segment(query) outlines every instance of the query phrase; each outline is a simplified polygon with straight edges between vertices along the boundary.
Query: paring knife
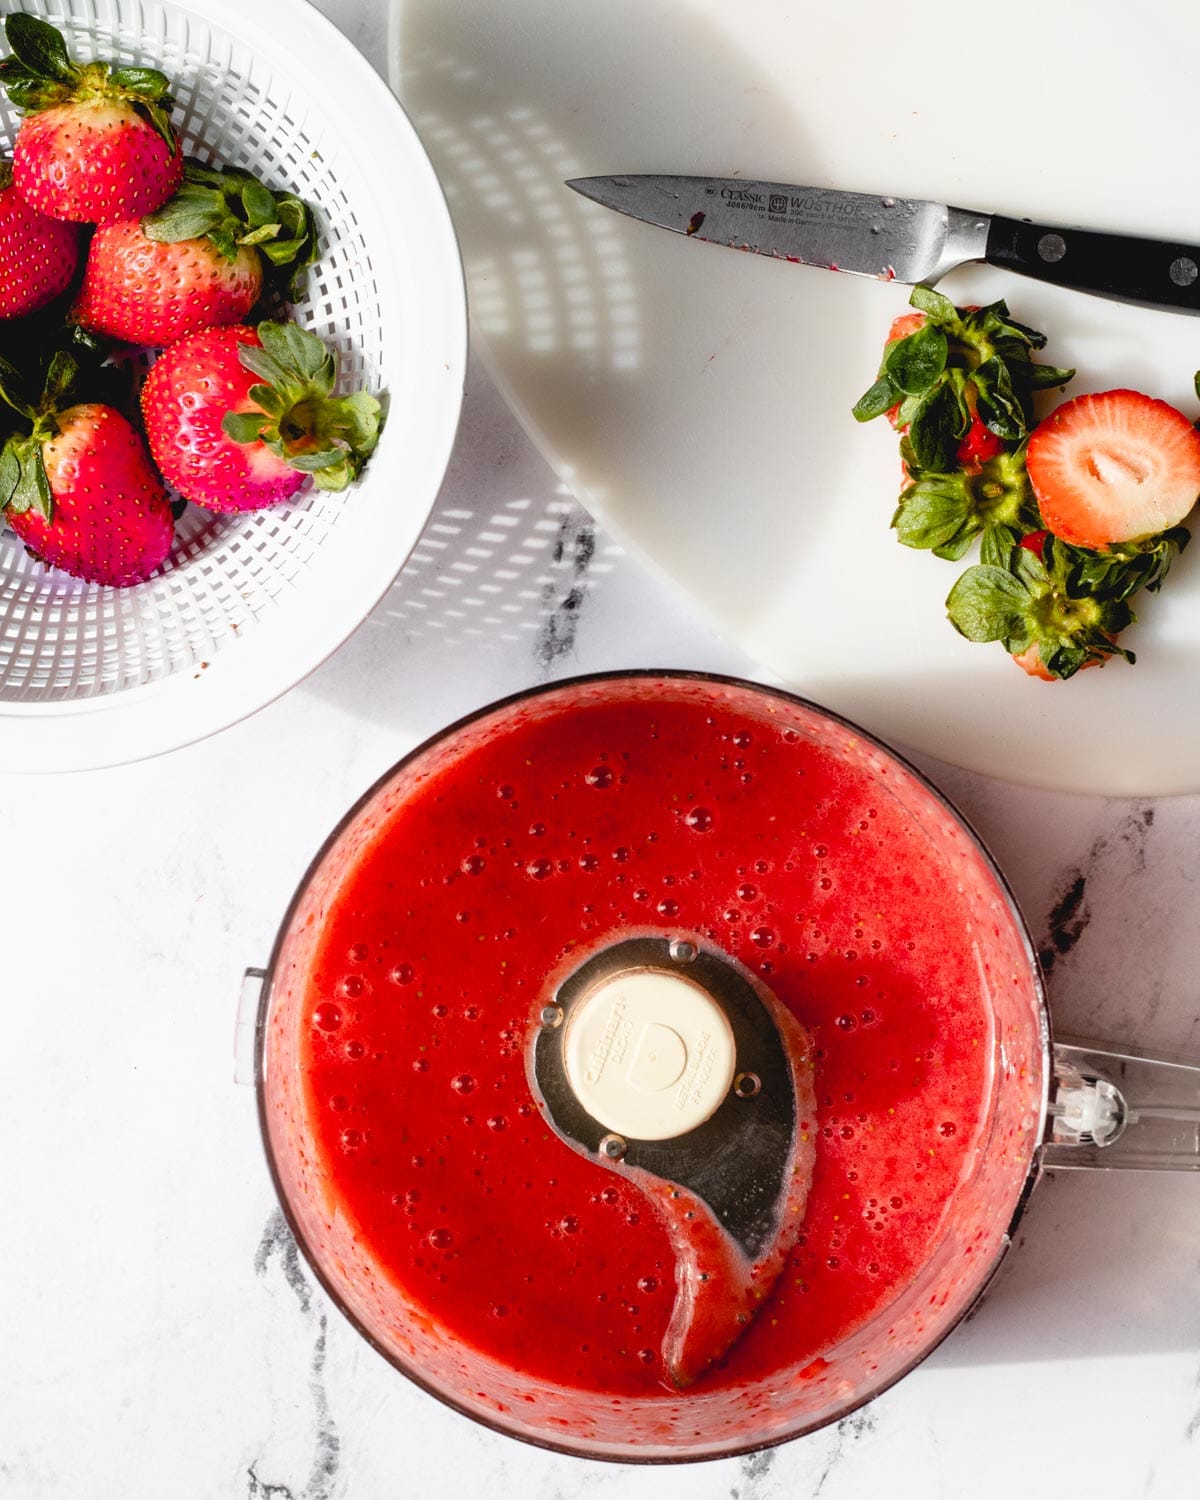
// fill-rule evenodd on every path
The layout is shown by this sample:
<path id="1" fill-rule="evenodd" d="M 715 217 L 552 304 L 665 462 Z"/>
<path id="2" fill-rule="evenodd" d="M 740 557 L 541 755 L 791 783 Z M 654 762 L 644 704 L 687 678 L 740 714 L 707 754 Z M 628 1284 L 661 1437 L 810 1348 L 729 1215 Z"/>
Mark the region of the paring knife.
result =
<path id="1" fill-rule="evenodd" d="M 966 210 L 933 202 L 741 179 L 643 174 L 577 178 L 565 184 L 598 204 L 692 238 L 790 261 L 888 281 L 931 285 L 959 264 L 984 262 L 1061 286 L 1140 305 L 1200 314 L 1200 247 L 1076 228 L 1058 227 Z"/>

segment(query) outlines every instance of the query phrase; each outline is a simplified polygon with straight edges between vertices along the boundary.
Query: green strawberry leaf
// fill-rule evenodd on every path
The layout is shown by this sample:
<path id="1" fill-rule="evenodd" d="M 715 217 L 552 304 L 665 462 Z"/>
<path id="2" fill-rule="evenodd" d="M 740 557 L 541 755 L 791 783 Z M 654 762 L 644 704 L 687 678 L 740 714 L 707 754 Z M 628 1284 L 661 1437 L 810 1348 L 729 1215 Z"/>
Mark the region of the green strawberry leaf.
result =
<path id="1" fill-rule="evenodd" d="M 23 466 L 24 473 L 31 470 L 36 494 L 34 503 L 46 521 L 53 519 L 53 497 L 44 462 L 42 446 L 38 444 Z"/>
<path id="2" fill-rule="evenodd" d="M 112 75 L 111 83 L 132 101 L 150 103 L 166 103 L 170 94 L 171 82 L 164 74 L 157 70 L 133 66 L 117 69 Z"/>
<path id="3" fill-rule="evenodd" d="M 0 356 L 0 398 L 17 413 L 31 422 L 36 419 L 37 412 L 33 404 L 25 399 L 25 382 L 20 372 L 4 358 Z"/>
<path id="4" fill-rule="evenodd" d="M 252 373 L 268 384 L 281 391 L 294 383 L 291 372 L 271 355 L 268 346 L 268 330 L 278 325 L 271 322 L 262 322 L 258 330 L 263 347 L 251 344 L 240 344 L 238 351 L 239 362 Z"/>
<path id="5" fill-rule="evenodd" d="M 1063 386 L 1071 380 L 1076 373 L 1075 369 L 1068 369 L 1030 362 L 1028 369 L 1029 388 L 1034 391 Z"/>
<path id="6" fill-rule="evenodd" d="M 110 340 L 72 323 L 67 325 L 66 340 L 71 350 L 91 364 L 99 366 L 107 359 L 111 351 Z"/>
<path id="7" fill-rule="evenodd" d="M 217 168 L 209 165 L 198 158 L 189 156 L 185 158 L 184 175 L 184 182 L 205 186 L 214 187 L 223 192 L 231 179 L 250 175 L 235 167 Z"/>
<path id="8" fill-rule="evenodd" d="M 1018 639 L 1028 628 L 1027 620 L 1031 602 L 1029 593 L 1020 580 L 1004 569 L 989 565 L 977 565 L 967 569 L 954 585 L 946 601 L 947 612 L 952 624 L 967 639 L 977 642 Z"/>
<path id="9" fill-rule="evenodd" d="M 937 475 L 910 485 L 903 493 L 892 522 L 900 543 L 911 548 L 937 549 L 956 537 L 971 516 L 971 503 L 961 476 Z"/>
<path id="10" fill-rule="evenodd" d="M 242 243 L 258 243 L 261 252 L 275 267 L 285 267 L 298 258 L 306 248 L 307 242 L 302 239 L 278 239 L 284 228 L 282 224 L 267 225 L 244 237 Z"/>
<path id="11" fill-rule="evenodd" d="M 1046 335 L 1012 318 L 1003 300 L 991 305 L 988 311 L 994 319 L 998 329 L 1003 329 L 1010 337 L 1023 343 L 1033 350 L 1039 350 L 1045 347 L 1047 340 Z"/>
<path id="12" fill-rule="evenodd" d="M 222 420 L 222 428 L 226 435 L 239 444 L 248 444 L 259 440 L 263 430 L 269 419 L 260 412 L 228 412 Z"/>
<path id="13" fill-rule="evenodd" d="M 944 560 L 955 561 L 961 560 L 975 540 L 978 533 L 976 527 L 968 523 L 953 537 L 949 541 L 931 549 L 934 556 Z"/>
<path id="14" fill-rule="evenodd" d="M 210 230 L 207 236 L 224 259 L 231 261 L 236 260 L 239 246 L 236 231 L 223 225 Z"/>
<path id="15" fill-rule="evenodd" d="M 290 194 L 278 195 L 276 202 L 276 208 L 281 221 L 294 237 L 315 237 L 315 224 L 312 210 L 300 199 Z"/>
<path id="16" fill-rule="evenodd" d="M 1047 535 L 1043 542 L 1043 554 L 1041 559 L 1031 549 L 1021 548 L 1013 555 L 1011 572 L 1034 594 L 1045 593 L 1051 586 L 1051 570 L 1059 571 L 1058 560 L 1053 548 L 1054 539 L 1052 535 Z"/>
<path id="17" fill-rule="evenodd" d="M 1067 592 L 1074 597 L 1090 596 L 1116 602 L 1124 601 L 1142 589 L 1156 593 L 1164 582 L 1174 560 L 1190 542 L 1190 534 L 1184 527 L 1175 527 L 1155 536 L 1101 550 L 1074 547 L 1055 538 L 1052 545 L 1065 577 Z"/>
<path id="18" fill-rule="evenodd" d="M 9 507 L 21 478 L 21 464 L 14 445 L 11 440 L 0 451 L 0 513 Z"/>
<path id="19" fill-rule="evenodd" d="M 40 18 L 24 13 L 13 13 L 5 19 L 5 35 L 14 57 L 29 74 L 37 78 L 73 84 L 80 71 L 70 58 L 63 36 L 56 28 Z"/>
<path id="20" fill-rule="evenodd" d="M 928 392 L 912 416 L 909 435 L 914 456 L 921 469 L 944 473 L 953 468 L 958 443 L 963 434 L 962 411 L 957 393 L 950 383 L 942 382 Z"/>
<path id="21" fill-rule="evenodd" d="M 170 111 L 175 101 L 168 95 L 159 101 L 141 104 L 140 111 L 155 129 L 174 155 L 179 152 L 179 143 L 170 120 Z"/>
<path id="22" fill-rule="evenodd" d="M 251 178 L 245 183 L 241 195 L 241 200 L 246 213 L 247 222 L 253 229 L 279 221 L 279 217 L 274 195 L 255 179 Z"/>
<path id="23" fill-rule="evenodd" d="M 344 455 L 335 448 L 318 452 L 286 455 L 289 466 L 302 472 L 315 473 L 344 462 Z"/>
<path id="24" fill-rule="evenodd" d="M 992 524 L 986 524 L 983 528 L 980 551 L 980 564 L 1006 569 L 1010 568 L 1013 550 L 1019 543 L 1020 537 L 1018 531 L 1013 527 L 1000 522 Z"/>
<path id="25" fill-rule="evenodd" d="M 319 379 L 321 383 L 328 381 L 332 390 L 331 377 L 335 369 L 333 356 L 319 338 L 293 322 L 265 325 L 259 330 L 263 347 L 284 366 L 305 381 Z"/>
<path id="26" fill-rule="evenodd" d="M 871 387 L 856 403 L 851 412 L 857 422 L 870 421 L 887 411 L 900 400 L 901 394 L 886 373 L 879 377 Z"/>
<path id="27" fill-rule="evenodd" d="M 1060 646 L 1044 659 L 1044 664 L 1049 672 L 1060 679 L 1067 680 L 1087 664 L 1091 657 L 1091 653 L 1086 647 L 1074 646 Z"/>
<path id="28" fill-rule="evenodd" d="M 885 360 L 885 372 L 902 392 L 912 395 L 926 392 L 935 384 L 945 368 L 948 355 L 948 340 L 942 328 L 932 323 L 927 323 L 914 333 L 893 343 L 889 348 Z"/>
<path id="29" fill-rule="evenodd" d="M 913 290 L 909 299 L 910 305 L 922 312 L 933 322 L 942 325 L 957 326 L 959 322 L 959 311 L 949 298 L 929 287 L 918 285 Z"/>
<path id="30" fill-rule="evenodd" d="M 339 492 L 345 490 L 360 472 L 361 465 L 357 465 L 348 456 L 338 465 L 319 471 L 313 475 L 314 484 L 317 489 L 330 492 Z"/>
<path id="31" fill-rule="evenodd" d="M 7 509 L 14 514 L 23 514 L 33 509 L 49 521 L 53 516 L 53 499 L 43 461 L 41 440 L 36 438 L 24 438 L 13 443 L 10 450 L 18 461 L 18 475 L 8 500 Z"/>
<path id="32" fill-rule="evenodd" d="M 276 239 L 282 227 L 279 223 L 267 223 L 240 236 L 238 243 L 243 246 L 262 246 L 263 251 L 274 264 L 280 264 L 289 257 L 285 255 L 272 254 L 268 246 L 274 240 L 272 248 L 277 252 L 281 249 L 287 250 L 287 245 L 280 246 Z"/>
<path id="33" fill-rule="evenodd" d="M 364 459 L 375 449 L 382 425 L 382 407 L 380 401 L 368 392 L 360 390 L 338 399 L 333 403 L 334 413 L 333 428 L 354 453 Z"/>
<path id="34" fill-rule="evenodd" d="M 141 229 L 148 239 L 161 243 L 176 243 L 205 236 L 222 224 L 227 215 L 224 196 L 219 190 L 194 182 L 185 182 L 173 197 L 161 208 L 141 220 Z"/>
<path id="35" fill-rule="evenodd" d="M 1010 369 L 999 357 L 994 356 L 978 366 L 973 373 L 977 396 L 977 408 L 980 418 L 988 429 L 1007 441 L 1018 441 L 1027 435 L 1028 426 L 1025 413 L 1015 393 Z"/>
<path id="36" fill-rule="evenodd" d="M 30 72 L 10 57 L 0 63 L 0 84 L 6 91 L 11 101 L 19 110 L 29 113 L 68 101 L 74 96 L 74 86 L 70 84 L 48 81 Z"/>
<path id="37" fill-rule="evenodd" d="M 78 373 L 78 365 L 75 359 L 67 352 L 60 350 L 54 353 L 49 365 L 40 402 L 40 414 L 55 413 L 62 405 L 75 383 Z"/>
<path id="38" fill-rule="evenodd" d="M 286 398 L 272 386 L 257 382 L 249 388 L 248 395 L 266 414 L 277 419 L 283 415 L 289 404 Z"/>

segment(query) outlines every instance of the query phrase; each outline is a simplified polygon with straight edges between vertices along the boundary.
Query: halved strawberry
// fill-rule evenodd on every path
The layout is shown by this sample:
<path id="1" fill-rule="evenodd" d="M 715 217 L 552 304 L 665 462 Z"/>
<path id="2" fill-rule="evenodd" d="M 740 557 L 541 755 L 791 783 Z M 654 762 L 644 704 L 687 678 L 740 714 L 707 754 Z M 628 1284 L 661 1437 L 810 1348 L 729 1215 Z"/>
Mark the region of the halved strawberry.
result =
<path id="1" fill-rule="evenodd" d="M 1200 435 L 1184 415 L 1166 403 L 1136 391 L 1121 389 L 1076 397 L 1055 409 L 1031 434 L 1027 456 L 1028 473 L 1046 526 L 1057 536 L 1079 546 L 1097 549 L 1154 536 L 1180 524 L 1200 497 Z"/>
<path id="2" fill-rule="evenodd" d="M 378 440 L 381 404 L 365 391 L 335 397 L 336 358 L 316 336 L 290 324 L 263 323 L 257 329 L 241 326 L 207 329 L 170 348 L 155 363 L 142 389 L 142 407 L 150 449 L 163 476 L 186 498 L 217 512 L 236 512 L 260 508 L 292 497 L 309 474 L 318 488 L 341 491 L 356 477 Z"/>
<path id="3" fill-rule="evenodd" d="M 60 353 L 52 361 L 45 391 L 38 405 L 27 405 L 15 393 L 15 373 L 9 365 L 0 370 L 0 394 L 24 419 L 30 430 L 10 438 L 0 453 L 0 512 L 27 549 L 44 562 L 85 580 L 109 586 L 128 586 L 143 580 L 163 564 L 175 535 L 172 511 L 138 434 L 117 410 L 97 403 L 64 404 L 76 370 L 70 357 Z"/>
<path id="4" fill-rule="evenodd" d="M 205 327 L 242 323 L 261 295 L 266 269 L 291 301 L 297 294 L 304 269 L 316 258 L 316 234 L 311 212 L 301 200 L 289 194 L 274 195 L 250 174 L 234 168 L 219 171 L 188 161 L 183 188 L 157 212 L 142 219 L 100 227 L 92 238 L 73 315 L 85 329 L 131 343 L 163 347 Z"/>
<path id="5" fill-rule="evenodd" d="M 25 116 L 14 145 L 14 181 L 19 192 L 35 208 L 52 218 L 91 223 L 111 223 L 153 212 L 171 196 L 182 178 L 183 159 L 168 117 L 173 104 L 168 78 L 156 70 L 137 67 L 114 68 L 103 60 L 79 64 L 70 58 L 61 34 L 46 22 L 23 12 L 7 16 L 4 29 L 12 54 L 0 63 L 0 82 Z"/>
<path id="6" fill-rule="evenodd" d="M 75 226 L 46 216 L 29 205 L 12 184 L 11 162 L 0 160 L 0 319 L 23 317 L 44 307 L 67 289 L 75 274 L 79 257 L 79 232 Z"/>

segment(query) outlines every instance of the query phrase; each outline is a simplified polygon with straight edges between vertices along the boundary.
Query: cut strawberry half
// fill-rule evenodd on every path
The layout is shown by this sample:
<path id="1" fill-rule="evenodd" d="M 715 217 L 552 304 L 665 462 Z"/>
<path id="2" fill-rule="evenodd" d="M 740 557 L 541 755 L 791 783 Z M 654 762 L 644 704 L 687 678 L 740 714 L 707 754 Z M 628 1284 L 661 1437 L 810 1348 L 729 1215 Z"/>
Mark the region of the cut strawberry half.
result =
<path id="1" fill-rule="evenodd" d="M 1179 525 L 1200 497 L 1200 435 L 1184 415 L 1165 402 L 1131 390 L 1122 389 L 1077 397 L 1061 405 L 1035 429 L 1028 443 L 1027 469 L 1045 524 L 1057 537 L 1079 546 L 1099 549 L 1152 536 Z"/>

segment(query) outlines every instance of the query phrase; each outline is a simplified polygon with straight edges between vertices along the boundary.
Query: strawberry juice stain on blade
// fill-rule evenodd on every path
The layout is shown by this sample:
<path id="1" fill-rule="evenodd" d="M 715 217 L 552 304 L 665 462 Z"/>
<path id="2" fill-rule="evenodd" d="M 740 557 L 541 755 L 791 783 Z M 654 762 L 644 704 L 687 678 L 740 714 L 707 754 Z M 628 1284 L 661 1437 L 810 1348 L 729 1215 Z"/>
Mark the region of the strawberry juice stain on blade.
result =
<path id="1" fill-rule="evenodd" d="M 661 1345 L 662 1379 L 672 1389 L 686 1389 L 728 1352 L 769 1297 L 800 1232 L 813 1174 L 812 1122 L 816 1119 L 812 1043 L 806 1030 L 751 972 L 698 936 L 668 938 L 657 933 L 610 943 L 594 952 L 553 990 L 530 1056 L 531 1086 L 556 1134 L 586 1158 L 623 1176 L 648 1197 L 667 1235 L 675 1261 L 675 1299 Z"/>

